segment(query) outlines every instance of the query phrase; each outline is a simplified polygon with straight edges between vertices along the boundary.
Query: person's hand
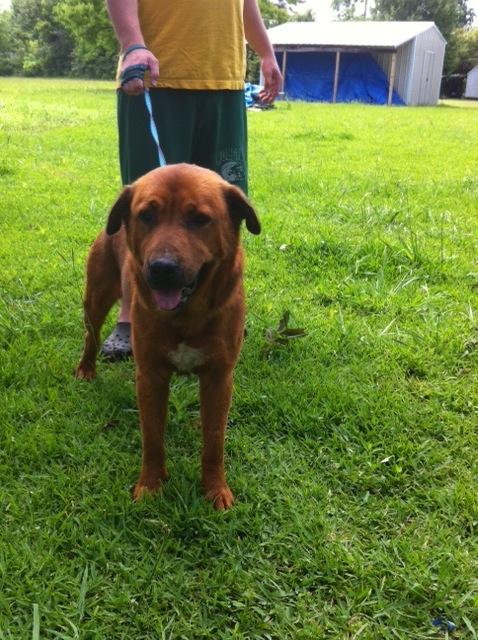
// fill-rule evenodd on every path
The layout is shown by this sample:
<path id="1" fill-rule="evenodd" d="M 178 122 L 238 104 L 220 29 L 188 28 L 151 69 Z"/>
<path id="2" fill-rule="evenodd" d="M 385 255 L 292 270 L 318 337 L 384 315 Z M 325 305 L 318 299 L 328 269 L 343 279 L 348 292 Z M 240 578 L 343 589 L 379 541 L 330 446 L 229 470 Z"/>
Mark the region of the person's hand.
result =
<path id="1" fill-rule="evenodd" d="M 262 58 L 261 67 L 264 82 L 264 89 L 260 92 L 259 96 L 262 102 L 269 104 L 273 102 L 281 90 L 282 84 L 282 76 L 277 63 L 275 56 L 274 55 Z"/>
<path id="2" fill-rule="evenodd" d="M 136 49 L 127 55 L 122 61 L 120 69 L 120 74 L 129 67 L 137 65 L 144 65 L 148 66 L 151 80 L 151 85 L 155 86 L 159 77 L 159 64 L 157 58 L 147 49 Z M 138 78 L 134 78 L 123 84 L 122 88 L 125 93 L 131 96 L 140 95 L 145 91 L 144 81 Z"/>

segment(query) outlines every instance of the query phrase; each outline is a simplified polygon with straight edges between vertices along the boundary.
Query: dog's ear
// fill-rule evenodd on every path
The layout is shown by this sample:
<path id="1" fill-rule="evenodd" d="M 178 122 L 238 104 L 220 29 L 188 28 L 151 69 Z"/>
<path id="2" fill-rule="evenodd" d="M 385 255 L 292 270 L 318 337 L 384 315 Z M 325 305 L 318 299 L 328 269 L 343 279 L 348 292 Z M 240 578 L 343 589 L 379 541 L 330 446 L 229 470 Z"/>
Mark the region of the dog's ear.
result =
<path id="1" fill-rule="evenodd" d="M 256 235 L 260 233 L 261 229 L 260 223 L 254 210 L 242 190 L 233 185 L 229 185 L 226 189 L 225 197 L 230 216 L 237 227 L 239 227 L 242 220 L 245 220 L 246 227 L 248 231 Z"/>
<path id="2" fill-rule="evenodd" d="M 126 186 L 121 193 L 111 209 L 107 222 L 106 231 L 108 235 L 112 235 L 118 232 L 122 223 L 127 223 L 129 216 L 133 190 L 131 186 Z"/>

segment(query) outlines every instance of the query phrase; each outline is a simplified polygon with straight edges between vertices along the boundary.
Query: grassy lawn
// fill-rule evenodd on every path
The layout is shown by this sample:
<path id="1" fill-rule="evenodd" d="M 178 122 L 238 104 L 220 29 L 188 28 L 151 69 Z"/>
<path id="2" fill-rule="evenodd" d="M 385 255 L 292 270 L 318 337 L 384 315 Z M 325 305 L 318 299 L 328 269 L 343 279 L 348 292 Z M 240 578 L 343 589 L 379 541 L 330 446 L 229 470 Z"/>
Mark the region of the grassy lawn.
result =
<path id="1" fill-rule="evenodd" d="M 432 619 L 454 622 L 459 639 L 478 637 L 478 175 L 478 109 L 445 105 L 434 108 L 392 108 L 351 105 L 278 104 L 274 111 L 249 114 L 251 196 L 264 226 L 261 236 L 243 235 L 247 253 L 248 334 L 237 370 L 227 443 L 227 468 L 237 504 L 231 512 L 217 513 L 203 501 L 199 485 L 198 387 L 195 379 L 176 379 L 171 397 L 168 439 L 170 480 L 161 495 L 134 505 L 129 496 L 139 470 L 140 445 L 132 363 L 99 366 L 98 380 L 86 385 L 71 377 L 82 344 L 81 303 L 85 255 L 119 189 L 113 85 L 105 82 L 1 80 L 0 85 L 0 610 L 0 639 L 156 640 L 161 639 L 447 638 L 445 626 L 433 626 Z M 290 313 L 289 327 L 306 329 L 307 336 L 281 342 L 275 329 L 285 311 Z"/>

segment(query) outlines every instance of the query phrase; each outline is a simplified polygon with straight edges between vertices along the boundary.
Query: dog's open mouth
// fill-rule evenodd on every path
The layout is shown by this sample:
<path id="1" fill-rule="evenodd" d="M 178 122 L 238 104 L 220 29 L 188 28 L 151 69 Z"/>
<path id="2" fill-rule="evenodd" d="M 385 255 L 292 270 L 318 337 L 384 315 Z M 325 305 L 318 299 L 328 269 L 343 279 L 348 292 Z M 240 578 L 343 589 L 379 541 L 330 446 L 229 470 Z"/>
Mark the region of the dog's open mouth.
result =
<path id="1" fill-rule="evenodd" d="M 159 310 L 170 311 L 176 310 L 183 306 L 194 292 L 196 290 L 199 278 L 197 276 L 191 283 L 184 287 L 180 288 L 152 289 L 153 298 Z"/>

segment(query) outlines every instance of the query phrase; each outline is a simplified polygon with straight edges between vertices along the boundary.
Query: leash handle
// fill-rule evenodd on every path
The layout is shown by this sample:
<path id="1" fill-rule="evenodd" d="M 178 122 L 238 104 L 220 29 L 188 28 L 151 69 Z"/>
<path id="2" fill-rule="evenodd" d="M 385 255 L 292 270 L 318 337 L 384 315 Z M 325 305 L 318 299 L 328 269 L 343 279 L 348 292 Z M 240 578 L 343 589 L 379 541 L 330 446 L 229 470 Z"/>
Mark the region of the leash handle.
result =
<path id="1" fill-rule="evenodd" d="M 122 71 L 120 75 L 121 87 L 133 79 L 139 79 L 143 81 L 145 72 L 149 67 L 144 64 L 138 64 L 129 66 Z"/>
<path id="2" fill-rule="evenodd" d="M 146 88 L 144 94 L 144 99 L 147 110 L 149 114 L 149 123 L 151 135 L 157 147 L 158 155 L 159 166 L 162 167 L 167 165 L 166 160 L 163 152 L 160 145 L 159 136 L 157 128 L 153 117 L 153 113 L 151 100 L 149 92 Z"/>

